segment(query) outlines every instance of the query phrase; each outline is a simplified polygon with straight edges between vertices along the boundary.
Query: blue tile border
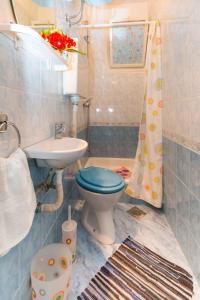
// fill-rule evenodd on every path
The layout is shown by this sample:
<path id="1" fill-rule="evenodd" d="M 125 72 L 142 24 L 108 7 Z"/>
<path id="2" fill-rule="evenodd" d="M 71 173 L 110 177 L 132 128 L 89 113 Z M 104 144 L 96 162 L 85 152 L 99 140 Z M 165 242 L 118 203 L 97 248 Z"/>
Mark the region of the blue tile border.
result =
<path id="1" fill-rule="evenodd" d="M 200 284 L 200 264 L 199 260 L 200 254 L 200 179 L 200 156 L 178 144 L 164 138 L 164 150 L 165 154 L 164 161 L 165 172 L 164 177 L 164 209 L 168 220 L 199 282 Z M 0 258 L 0 295 L 6 299 L 14 300 L 23 300 L 22 296 L 27 295 L 27 300 L 30 295 L 30 289 L 29 282 L 30 276 L 29 272 L 31 260 L 38 249 L 50 242 L 58 242 L 61 238 L 61 224 L 67 219 L 67 204 L 71 196 L 73 182 L 64 184 L 68 189 L 65 195 L 65 201 L 61 209 L 54 214 L 45 215 L 43 214 L 36 215 L 34 221 L 32 228 L 28 236 L 5 256 Z M 126 132 L 127 138 L 132 140 L 135 134 L 135 143 L 138 131 L 130 127 L 128 129 L 108 128 L 100 128 L 96 127 L 91 134 L 90 138 L 98 139 L 102 142 L 105 137 L 109 139 L 113 131 L 115 131 L 115 136 L 112 141 L 117 137 L 116 145 L 118 141 L 122 141 Z M 29 164 L 34 184 L 39 184 L 46 176 L 47 170 L 39 168 L 35 165 L 34 161 L 29 161 Z M 53 198 L 54 192 L 51 190 L 45 198 Z M 108 155 L 112 149 L 109 146 L 104 153 Z M 98 142 L 94 140 L 95 147 L 98 147 Z M 119 154 L 119 152 L 114 149 L 115 153 Z M 104 136 L 101 135 L 104 129 Z"/>
<path id="2" fill-rule="evenodd" d="M 89 126 L 89 142 L 90 156 L 97 157 L 117 157 L 132 158 L 135 156 L 137 148 L 138 138 L 139 127 L 129 126 Z"/>
<path id="3" fill-rule="evenodd" d="M 189 262 L 195 275 L 200 285 L 200 264 L 199 260 L 200 254 L 200 234 L 199 236 L 200 228 L 200 155 L 197 154 L 181 145 L 174 142 L 164 137 L 164 209 L 167 218 Z"/>
<path id="4" fill-rule="evenodd" d="M 73 182 L 64 182 L 65 193 L 65 197 L 63 205 L 57 212 L 51 213 L 44 213 L 36 214 L 30 231 L 26 238 L 22 241 L 5 256 L 0 258 L 0 297 L 11 300 L 25 300 L 24 295 L 27 295 L 27 300 L 28 300 L 31 295 L 30 280 L 30 270 L 31 262 L 34 256 L 40 248 L 49 243 L 57 242 L 61 242 L 61 225 L 67 218 L 67 205 L 71 194 Z M 29 160 L 29 165 L 32 178 L 34 185 L 36 185 L 46 178 L 47 172 L 46 168 L 38 168 L 33 160 Z M 49 190 L 49 192 L 39 197 L 38 201 L 53 201 L 55 196 L 55 190 Z"/>

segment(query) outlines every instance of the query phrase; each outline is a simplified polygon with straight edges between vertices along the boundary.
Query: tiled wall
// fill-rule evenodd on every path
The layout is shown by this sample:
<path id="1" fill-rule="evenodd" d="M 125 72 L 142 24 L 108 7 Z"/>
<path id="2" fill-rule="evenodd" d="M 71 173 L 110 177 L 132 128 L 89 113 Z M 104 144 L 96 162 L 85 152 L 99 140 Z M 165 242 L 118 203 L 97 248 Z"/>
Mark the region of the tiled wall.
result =
<path id="1" fill-rule="evenodd" d="M 70 126 L 71 106 L 62 95 L 62 73 L 53 71 L 53 67 L 55 63 L 54 59 L 44 53 L 35 40 L 34 42 L 27 36 L 22 36 L 18 49 L 14 48 L 14 42 L 4 35 L 0 34 L 0 110 L 8 113 L 10 120 L 16 123 L 21 133 L 22 139 L 22 148 L 54 135 L 54 124 L 58 121 L 65 121 L 67 124 L 67 135 L 70 130 Z M 71 191 L 71 184 L 65 181 L 65 202 L 62 208 L 58 211 L 54 213 L 50 213 L 36 214 L 31 231 L 23 241 L 15 247 L 5 256 L 0 258 L 0 298 L 12 300 L 29 300 L 31 296 L 29 271 L 32 258 L 40 248 L 49 243 L 59 241 L 61 232 L 61 224 L 66 218 L 66 207 Z M 14 130 L 10 129 L 8 132 L 0 136 L 0 155 L 5 157 L 15 149 L 16 145 L 16 136 Z M 29 162 L 32 178 L 35 185 L 42 181 L 47 174 L 47 170 L 40 169 L 36 167 L 33 160 Z M 79 128 L 84 129 L 87 119 L 87 114 L 82 105 L 79 105 Z M 53 201 L 55 194 L 55 190 L 50 190 L 47 195 L 42 194 L 38 195 L 38 201 Z M 132 120 L 134 119 L 133 115 L 138 108 L 135 102 L 132 108 Z M 4 0 L 3 3 L 9 8 L 8 1 Z M 84 89 L 88 88 L 83 79 Z M 81 74 L 86 74 L 83 68 Z M 3 21 L 10 21 L 3 17 Z M 134 97 L 138 102 L 138 96 Z M 138 80 L 136 85 L 138 89 Z"/>
<path id="2" fill-rule="evenodd" d="M 40 248 L 50 243 L 61 242 L 61 225 L 67 218 L 67 205 L 70 195 L 72 186 L 71 186 L 70 182 L 64 182 L 65 194 L 65 200 L 63 205 L 57 212 L 51 213 L 44 213 L 36 214 L 34 220 L 31 230 L 24 240 L 15 247 L 5 256 L 0 258 L 0 299 L 19 300 L 31 300 L 30 275 L 30 268 L 33 257 Z M 47 173 L 36 167 L 34 161 L 30 161 L 30 168 L 32 175 L 33 181 L 35 184 L 42 180 Z M 48 194 L 40 194 L 38 197 L 38 201 L 47 202 L 53 202 L 55 198 L 55 190 L 49 190 Z"/>
<path id="3" fill-rule="evenodd" d="M 95 157 L 114 157 L 131 158 L 135 157 L 136 152 L 137 148 L 138 138 L 138 132 L 139 128 L 130 126 L 89 126 L 89 155 Z"/>
<path id="4" fill-rule="evenodd" d="M 200 118 L 200 107 L 199 103 L 200 95 L 200 79 L 199 75 L 200 67 L 200 46 L 199 42 L 200 36 L 200 2 L 197 0 L 151 0 L 151 14 L 153 18 L 161 20 L 162 38 L 163 45 L 162 50 L 162 69 L 164 81 L 164 91 L 163 98 L 165 102 L 164 115 L 164 132 L 166 136 L 199 152 L 200 152 L 199 138 Z"/>
<path id="5" fill-rule="evenodd" d="M 144 96 L 144 74 L 143 69 L 125 68 L 117 68 L 115 69 L 110 67 L 109 52 L 109 29 L 101 29 L 99 30 L 90 30 L 89 58 L 90 66 L 90 93 L 93 98 L 90 113 L 90 125 L 123 125 L 132 126 L 140 121 L 142 103 Z M 92 7 L 89 11 L 89 19 L 91 23 L 103 23 L 116 21 L 144 19 L 148 17 L 146 1 L 139 2 L 127 1 L 124 6 L 124 1 L 116 1 L 116 3 L 109 5 L 104 8 L 98 8 Z"/>
<path id="6" fill-rule="evenodd" d="M 62 29 L 64 33 L 76 39 L 77 39 L 77 45 L 79 50 L 86 55 L 78 55 L 78 61 L 79 69 L 78 67 L 77 93 L 85 99 L 91 98 L 91 93 L 89 93 L 89 58 L 90 54 L 88 51 L 89 46 L 89 42 L 88 35 L 89 33 L 87 28 L 82 28 L 81 30 L 77 30 L 77 28 L 73 26 L 72 27 L 66 26 L 66 9 L 69 15 L 74 15 L 80 8 L 80 1 L 76 1 L 56 0 L 56 20 L 57 28 Z M 79 113 L 79 129 L 81 130 L 86 127 L 85 118 L 86 109 L 83 109 L 82 103 L 79 106 L 80 115 Z M 83 23 L 88 21 L 87 20 L 86 5 L 84 5 L 82 20 Z M 82 101 L 83 103 L 83 98 Z"/>
<path id="7" fill-rule="evenodd" d="M 172 228 L 175 233 L 178 240 L 200 284 L 200 233 L 200 166 L 200 155 L 172 141 L 165 138 L 164 143 L 165 154 L 164 159 L 165 176 L 164 177 L 164 210 Z"/>
<path id="8" fill-rule="evenodd" d="M 55 122 L 64 121 L 67 123 L 67 128 L 69 129 L 70 104 L 66 102 L 62 95 L 62 72 L 56 72 L 52 70 L 54 65 L 54 60 L 44 56 L 42 50 L 37 42 L 28 37 L 22 37 L 19 49 L 15 49 L 13 41 L 1 34 L 0 35 L 0 111 L 7 113 L 10 121 L 15 122 L 21 132 L 22 142 L 22 147 L 30 145 L 53 135 Z M 11 128 L 7 133 L 3 134 L 0 141 L 1 145 L 0 151 L 1 155 L 6 154 L 16 147 L 16 134 Z"/>
<path id="9" fill-rule="evenodd" d="M 164 111 L 164 149 L 165 153 L 164 166 L 165 170 L 164 181 L 165 211 L 168 219 L 186 256 L 191 264 L 192 268 L 200 283 L 200 241 L 199 237 L 200 227 L 200 151 L 199 140 L 200 136 L 199 132 L 200 124 L 200 79 L 199 75 L 200 69 L 200 45 L 199 41 L 200 35 L 200 2 L 197 0 L 150 0 L 151 15 L 153 19 L 161 19 L 162 39 L 163 45 L 162 49 L 163 93 L 163 99 L 165 104 Z"/>
<path id="10" fill-rule="evenodd" d="M 22 141 L 22 148 L 54 135 L 54 124 L 58 121 L 65 121 L 67 125 L 67 135 L 70 130 L 70 124 L 71 106 L 62 95 L 62 73 L 53 71 L 53 68 L 56 62 L 53 57 L 49 57 L 38 44 L 27 36 L 22 36 L 17 50 L 13 41 L 4 35 L 0 34 L 0 111 L 8 113 L 9 119 L 17 124 L 21 133 Z M 58 211 L 54 213 L 48 213 L 36 214 L 31 230 L 26 238 L 6 255 L 0 258 L 0 299 L 19 300 L 27 300 L 31 299 L 29 277 L 30 264 L 34 255 L 43 245 L 60 240 L 62 222 L 67 218 L 66 207 L 69 197 L 71 189 L 71 184 L 65 181 L 65 202 L 62 208 Z M 0 135 L 0 157 L 7 157 L 17 146 L 16 134 L 11 127 L 8 132 Z M 34 185 L 39 184 L 45 177 L 48 171 L 35 166 L 34 161 L 30 161 L 30 168 Z M 42 194 L 38 196 L 38 200 L 47 201 L 53 201 L 55 196 L 55 190 L 50 190 L 46 196 Z M 79 127 L 83 127 L 84 123 L 84 116 L 79 116 Z M 80 107 L 81 115 L 84 109 Z"/>

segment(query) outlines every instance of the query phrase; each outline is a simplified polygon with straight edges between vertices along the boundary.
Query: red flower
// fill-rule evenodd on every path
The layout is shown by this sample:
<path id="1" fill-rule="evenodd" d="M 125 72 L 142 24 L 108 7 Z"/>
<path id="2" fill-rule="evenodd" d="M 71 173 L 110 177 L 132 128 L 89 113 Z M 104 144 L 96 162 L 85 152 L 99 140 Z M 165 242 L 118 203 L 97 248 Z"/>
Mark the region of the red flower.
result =
<path id="1" fill-rule="evenodd" d="M 55 49 L 63 51 L 61 50 L 64 50 L 66 48 L 67 42 L 65 35 L 60 34 L 62 33 L 56 32 L 54 32 L 50 34 L 47 38 L 49 42 Z"/>
<path id="2" fill-rule="evenodd" d="M 76 42 L 71 38 L 66 35 L 65 36 L 62 32 L 56 31 L 55 31 L 51 33 L 48 31 L 43 31 L 40 33 L 43 38 L 48 40 L 49 43 L 57 50 L 62 51 L 66 49 L 66 48 L 70 49 L 68 48 L 76 47 Z"/>
<path id="3" fill-rule="evenodd" d="M 76 47 L 76 43 L 72 38 L 68 37 L 67 40 L 67 46 L 68 48 L 75 47 Z"/>
<path id="4" fill-rule="evenodd" d="M 42 31 L 40 34 L 43 39 L 46 39 L 47 37 Z"/>

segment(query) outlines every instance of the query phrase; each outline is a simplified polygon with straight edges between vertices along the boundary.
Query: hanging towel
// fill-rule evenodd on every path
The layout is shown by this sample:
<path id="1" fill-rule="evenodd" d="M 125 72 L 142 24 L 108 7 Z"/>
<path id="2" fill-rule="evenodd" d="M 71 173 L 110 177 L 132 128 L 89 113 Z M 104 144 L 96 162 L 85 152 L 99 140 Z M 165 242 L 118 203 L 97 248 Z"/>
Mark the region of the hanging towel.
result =
<path id="1" fill-rule="evenodd" d="M 31 227 L 33 221 L 36 205 L 36 198 L 33 185 L 31 178 L 26 156 L 22 150 L 19 147 L 16 151 L 7 158 L 0 158 L 0 255 L 3 255 L 20 242 L 28 233 Z"/>

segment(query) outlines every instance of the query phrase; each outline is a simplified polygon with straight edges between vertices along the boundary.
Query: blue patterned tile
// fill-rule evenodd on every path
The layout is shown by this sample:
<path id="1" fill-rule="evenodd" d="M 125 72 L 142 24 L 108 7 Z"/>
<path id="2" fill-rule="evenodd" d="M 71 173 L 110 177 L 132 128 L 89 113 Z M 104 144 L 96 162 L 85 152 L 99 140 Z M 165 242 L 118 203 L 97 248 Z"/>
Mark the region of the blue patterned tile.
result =
<path id="1" fill-rule="evenodd" d="M 78 138 L 82 139 L 87 140 L 87 138 L 88 132 L 86 132 L 90 130 L 86 128 L 87 129 L 82 130 L 79 132 L 78 133 Z"/>
<path id="2" fill-rule="evenodd" d="M 51 228 L 51 229 L 48 235 L 47 236 L 47 237 L 42 246 L 42 247 L 49 244 L 56 243 L 57 241 L 57 226 L 56 222 L 54 222 L 52 227 Z"/>
<path id="3" fill-rule="evenodd" d="M 136 153 L 138 138 L 138 127 L 116 126 L 90 126 L 89 130 L 90 152 L 90 156 L 103 157 L 134 157 Z"/>
<path id="4" fill-rule="evenodd" d="M 60 214 L 57 220 L 56 225 L 56 238 L 55 242 L 59 242 L 58 243 L 62 242 L 62 225 L 67 219 L 67 211 L 64 211 L 64 212 Z"/>
<path id="5" fill-rule="evenodd" d="M 43 230 L 41 226 L 41 214 L 36 214 L 33 222 L 32 227 L 29 233 L 23 241 L 19 244 L 20 266 L 19 271 L 20 269 L 20 282 L 22 282 L 26 279 L 29 280 L 30 276 L 30 270 L 31 262 L 33 257 L 41 247 L 41 234 Z"/>
<path id="6" fill-rule="evenodd" d="M 182 249 L 186 256 L 187 258 L 189 255 L 189 247 L 190 249 L 189 240 L 189 226 L 183 221 L 185 221 L 180 215 L 178 211 L 177 210 L 176 227 L 176 236 L 180 244 Z"/>
<path id="7" fill-rule="evenodd" d="M 171 141 L 166 138 L 163 138 L 164 146 L 164 165 L 171 169 L 174 173 L 176 173 L 177 165 L 177 144 Z"/>
<path id="8" fill-rule="evenodd" d="M 89 127 L 85 129 L 78 132 L 77 137 L 78 135 L 78 138 L 85 140 L 88 142 L 88 147 L 86 152 L 82 158 L 81 159 L 81 164 L 82 162 L 84 166 L 85 161 L 86 163 L 87 158 L 90 154 L 90 142 L 89 131 Z"/>
<path id="9" fill-rule="evenodd" d="M 176 232 L 177 221 L 177 217 L 176 204 L 170 197 L 169 195 L 165 194 L 164 213 L 165 212 L 167 219 L 170 225 L 174 232 Z"/>
<path id="10" fill-rule="evenodd" d="M 30 170 L 31 176 L 34 186 L 38 185 L 39 184 L 47 177 L 49 169 L 47 168 L 41 168 L 37 167 L 36 162 L 36 160 L 32 159 L 28 159 L 29 168 Z"/>
<path id="11" fill-rule="evenodd" d="M 189 185 L 190 167 L 190 151 L 184 147 L 180 145 L 177 145 L 177 176 L 187 185 Z"/>
<path id="12" fill-rule="evenodd" d="M 200 247 L 200 200 L 196 199 L 196 197 L 195 196 L 191 194 L 190 197 L 190 216 L 189 220 L 190 224 L 190 229 L 194 237 L 199 244 Z"/>
<path id="13" fill-rule="evenodd" d="M 21 296 L 27 295 L 28 298 L 31 294 L 30 283 L 30 267 L 33 257 L 37 252 L 41 248 L 45 245 L 52 243 L 61 242 L 61 226 L 64 220 L 64 216 L 66 217 L 66 203 L 62 208 L 60 216 L 57 216 L 58 212 L 50 213 L 41 213 L 36 215 L 31 231 L 24 241 L 19 245 L 20 249 L 20 281 L 24 283 L 19 290 L 18 294 L 15 300 L 19 300 L 26 299 Z M 50 202 L 54 201 L 55 194 L 51 191 L 46 197 L 46 201 Z M 62 215 L 63 220 L 59 217 Z"/>
<path id="14" fill-rule="evenodd" d="M 62 117 L 58 113 L 64 105 L 59 103 L 58 99 L 63 99 L 61 95 L 62 83 L 62 73 L 53 72 L 47 65 L 47 59 L 41 56 L 38 47 L 33 47 L 27 35 L 21 38 L 21 43 L 24 45 L 16 51 L 12 41 L 3 35 L 0 35 L 0 78 L 1 94 L 0 105 L 4 110 L 8 112 L 11 120 L 19 124 L 22 137 L 22 142 L 26 145 L 33 143 L 46 138 L 53 132 L 52 128 L 56 116 L 59 121 Z M 45 241 L 56 240 L 57 230 L 56 218 L 57 214 L 36 214 L 31 230 L 24 240 L 15 247 L 5 256 L 0 258 L 0 298 L 12 300 L 27 300 L 30 295 L 29 280 L 30 277 L 29 272 L 32 259 L 35 254 Z M 34 160 L 29 160 L 29 165 L 32 178 L 34 185 L 38 185 L 47 175 L 49 169 L 37 167 Z M 43 201 L 44 194 L 37 195 L 38 201 Z M 44 115 L 49 117 L 44 123 Z M 68 191 L 64 197 L 69 197 Z M 50 200 L 54 201 L 52 194 Z M 44 201 L 49 201 L 46 196 Z M 0 149 L 3 145 L 0 141 Z M 36 127 L 41 128 L 38 132 Z M 45 110 L 47 105 L 49 110 Z M 40 109 L 44 108 L 45 112 Z"/>
<path id="15" fill-rule="evenodd" d="M 189 256 L 188 258 L 192 268 L 193 272 L 197 279 L 199 286 L 200 284 L 200 250 L 200 246 L 196 241 L 193 236 L 191 232 L 190 231 L 189 238 Z"/>
<path id="16" fill-rule="evenodd" d="M 25 280 L 17 291 L 17 293 L 14 299 L 12 300 L 32 300 L 32 294 L 30 286 L 30 282 L 27 282 L 27 280 Z"/>
<path id="17" fill-rule="evenodd" d="M 69 199 L 70 195 L 71 195 L 74 183 L 74 179 L 73 178 L 71 179 L 65 179 L 64 177 L 63 181 L 64 197 L 64 201 L 68 201 L 66 200 Z"/>
<path id="18" fill-rule="evenodd" d="M 190 194 L 187 187 L 179 180 L 177 178 L 176 183 L 176 194 L 175 196 L 176 208 L 179 213 L 183 219 L 185 219 L 186 222 L 189 222 L 190 210 Z"/>
<path id="19" fill-rule="evenodd" d="M 0 298 L 3 299 L 13 299 L 18 288 L 20 283 L 19 276 L 20 265 L 19 262 L 19 246 L 15 246 L 6 256 L 0 257 Z"/>
<path id="20" fill-rule="evenodd" d="M 176 176 L 172 173 L 170 169 L 169 169 L 164 166 L 164 179 L 163 177 L 164 187 L 165 193 L 172 199 L 176 198 L 175 197 L 176 189 Z"/>
<path id="21" fill-rule="evenodd" d="M 164 185 L 165 201 L 164 210 L 168 220 L 187 258 L 190 262 L 192 268 L 200 283 L 200 264 L 199 260 L 200 254 L 200 234 L 199 236 L 200 228 L 200 183 L 199 179 L 200 169 L 200 156 L 182 146 L 177 144 L 170 140 L 164 139 L 164 150 L 165 154 L 164 159 L 165 172 L 164 177 Z"/>
<path id="22" fill-rule="evenodd" d="M 190 181 L 189 186 L 191 191 L 195 194 L 198 199 L 200 199 L 200 155 L 197 154 L 191 151 L 190 154 Z"/>
<path id="23" fill-rule="evenodd" d="M 51 230 L 51 228 L 53 225 L 56 219 L 57 212 L 56 211 L 54 212 L 46 212 L 40 213 L 41 223 L 41 230 L 42 228 L 40 235 L 42 243 L 46 240 L 47 236 Z M 43 203 L 54 203 L 56 198 L 56 191 L 54 190 L 49 190 L 47 194 L 45 196 L 42 202 Z"/>
<path id="24" fill-rule="evenodd" d="M 164 217 L 163 213 L 147 207 L 143 203 L 142 208 L 148 214 L 139 221 L 137 221 L 124 211 L 129 209 L 134 205 L 121 203 L 116 206 L 114 210 L 114 217 L 116 228 L 116 244 L 109 246 L 101 245 L 91 237 L 79 223 L 78 230 L 77 259 L 73 266 L 73 288 L 69 296 L 70 300 L 76 299 L 79 294 L 87 287 L 90 280 L 99 269 L 105 262 L 105 261 L 128 235 L 130 235 L 138 241 L 150 248 L 157 253 L 163 256 L 181 266 L 188 269 L 188 265 L 180 248 Z"/>
<path id="25" fill-rule="evenodd" d="M 58 212 L 57 213 L 57 223 L 56 221 L 57 228 L 56 226 L 57 236 L 56 241 L 59 242 L 62 240 L 62 224 L 67 220 L 68 216 L 68 206 L 69 202 L 68 199 L 65 199 L 64 204 L 63 202 L 62 210 Z"/>

